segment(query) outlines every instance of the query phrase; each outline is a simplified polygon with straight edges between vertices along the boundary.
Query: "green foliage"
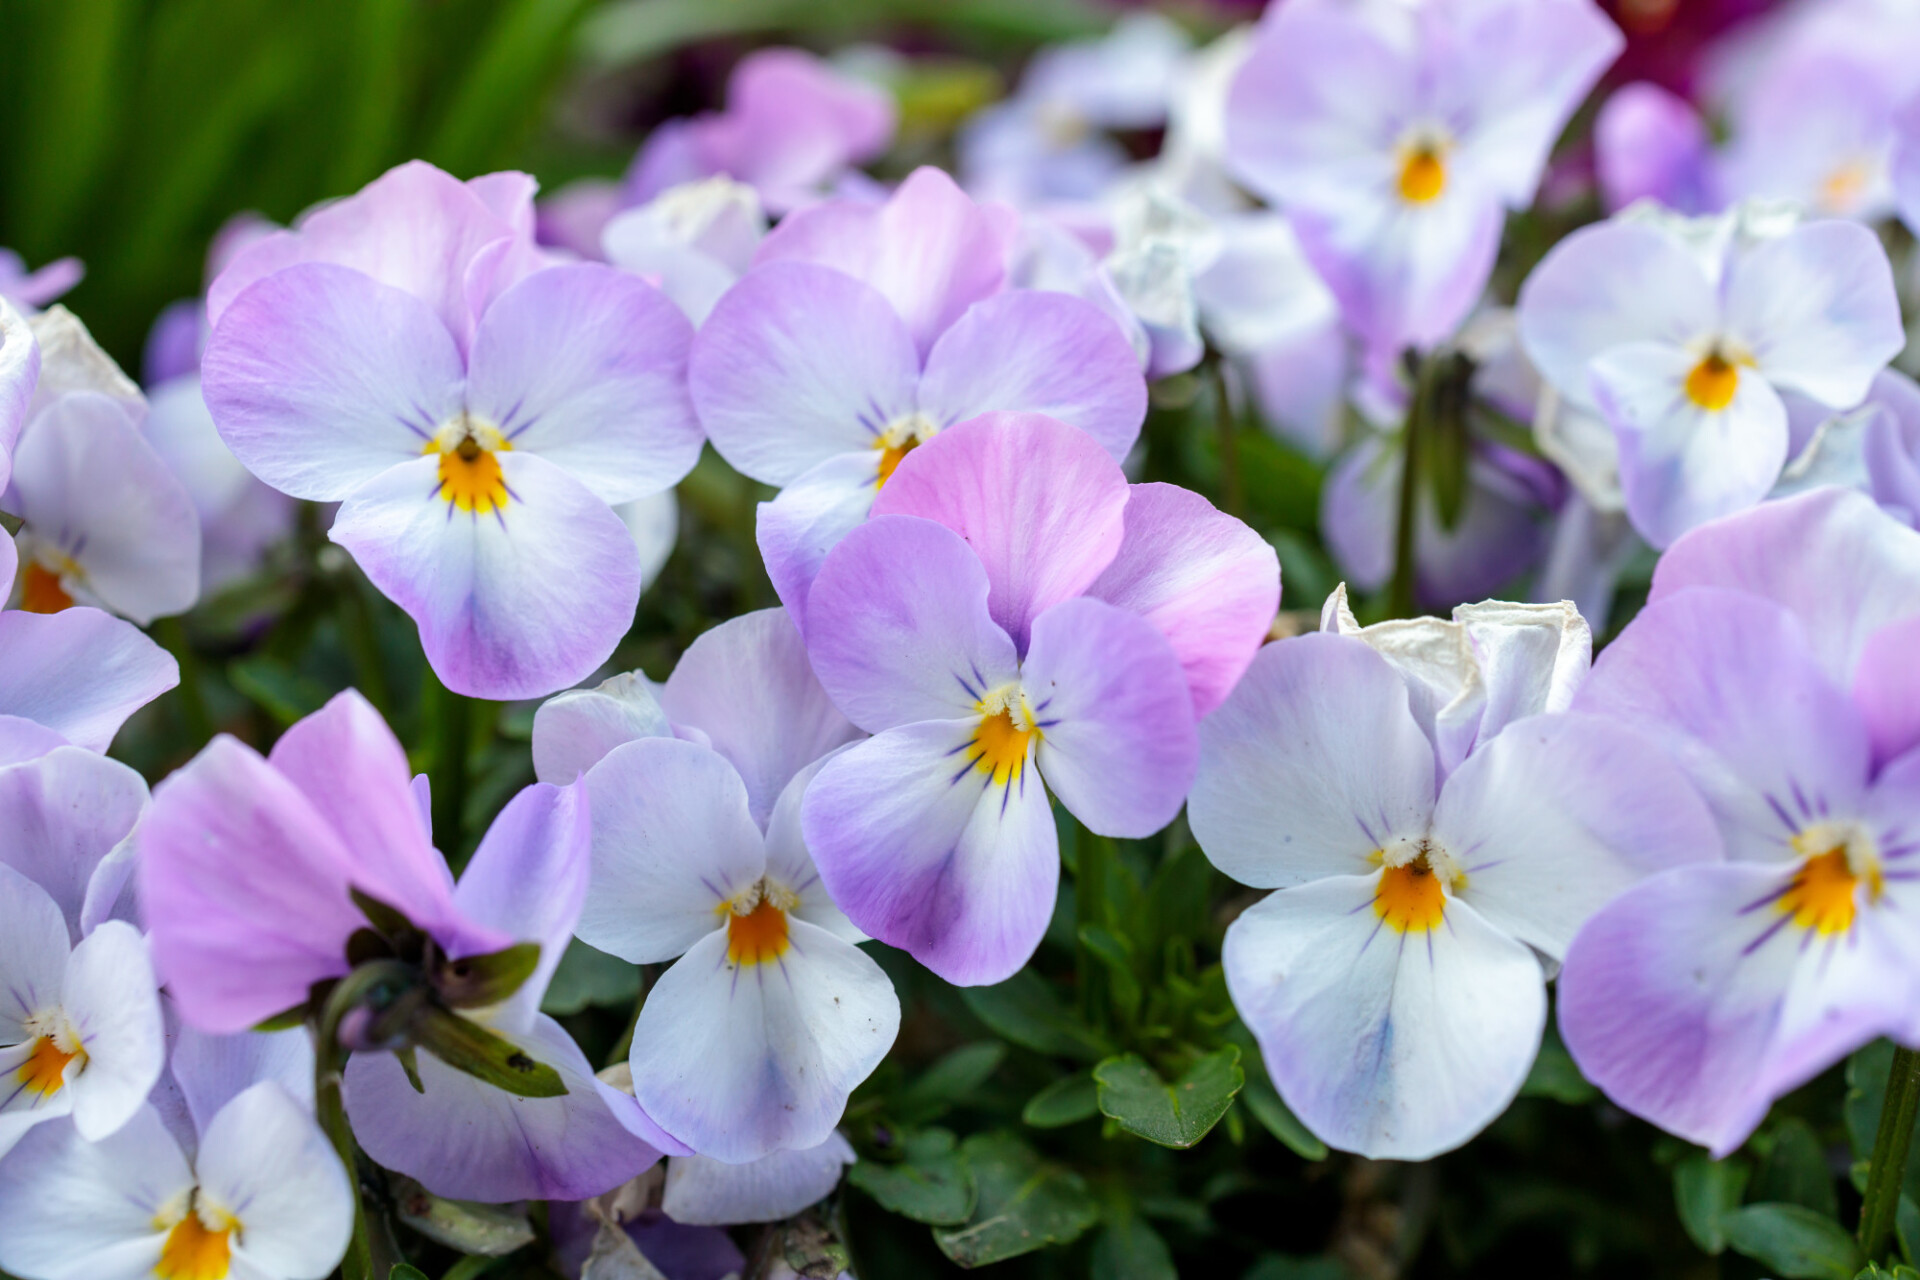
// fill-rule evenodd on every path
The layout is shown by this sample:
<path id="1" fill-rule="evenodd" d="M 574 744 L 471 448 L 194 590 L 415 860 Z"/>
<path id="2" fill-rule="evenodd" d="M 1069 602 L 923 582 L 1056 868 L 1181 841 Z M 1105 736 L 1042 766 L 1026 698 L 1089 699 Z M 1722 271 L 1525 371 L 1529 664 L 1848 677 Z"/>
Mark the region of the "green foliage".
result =
<path id="1" fill-rule="evenodd" d="M 967 1159 L 959 1152 L 954 1135 L 945 1129 L 928 1129 L 906 1138 L 900 1161 L 890 1164 L 871 1159 L 857 1164 L 848 1171 L 848 1181 L 895 1213 L 935 1226 L 949 1226 L 965 1223 L 973 1216 L 977 1188 Z"/>
<path id="2" fill-rule="evenodd" d="M 1724 1216 L 1719 1223 L 1733 1249 L 1762 1263 L 1785 1280 L 1851 1280 L 1864 1263 L 1854 1237 L 1830 1218 L 1798 1204 L 1771 1202 L 1748 1205 Z"/>
<path id="3" fill-rule="evenodd" d="M 1735 1159 L 1714 1161 L 1704 1153 L 1694 1153 L 1683 1158 L 1674 1168 L 1675 1203 L 1682 1224 L 1695 1244 L 1706 1253 L 1719 1255 L 1727 1246 L 1725 1219 L 1740 1206 L 1752 1170 L 1745 1162 Z"/>
<path id="4" fill-rule="evenodd" d="M 978 1197 L 972 1214 L 964 1226 L 935 1231 L 935 1240 L 947 1257 L 965 1268 L 1006 1260 L 1048 1245 L 1071 1242 L 1093 1225 L 1099 1213 L 1083 1179 L 1077 1173 L 1046 1161 L 1017 1139 L 1001 1134 L 981 1134 L 967 1139 L 960 1149 L 973 1174 Z"/>
<path id="5" fill-rule="evenodd" d="M 1174 1081 L 1168 1083 L 1146 1061 L 1131 1053 L 1104 1060 L 1094 1071 L 1100 1110 L 1129 1132 L 1169 1148 L 1188 1148 L 1199 1142 L 1227 1112 L 1245 1080 L 1236 1046 L 1230 1045 L 1203 1056 Z"/>

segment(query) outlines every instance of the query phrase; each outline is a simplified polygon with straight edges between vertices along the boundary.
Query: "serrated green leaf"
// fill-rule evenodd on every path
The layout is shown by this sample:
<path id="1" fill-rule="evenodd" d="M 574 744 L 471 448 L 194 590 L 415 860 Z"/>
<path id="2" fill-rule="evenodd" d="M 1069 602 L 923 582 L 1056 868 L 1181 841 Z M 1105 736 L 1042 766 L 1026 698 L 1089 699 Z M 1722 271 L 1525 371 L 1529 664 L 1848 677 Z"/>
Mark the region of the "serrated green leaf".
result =
<path id="1" fill-rule="evenodd" d="M 636 965 L 596 949 L 576 938 L 570 941 L 542 1000 L 542 1012 L 555 1017 L 569 1016 L 597 1006 L 630 1006 L 640 994 L 640 971 Z"/>
<path id="2" fill-rule="evenodd" d="M 1739 1207 L 1752 1170 L 1745 1162 L 1737 1159 L 1714 1161 L 1702 1151 L 1683 1158 L 1674 1166 L 1674 1188 L 1677 1213 L 1690 1238 L 1706 1253 L 1716 1256 L 1725 1250 L 1727 1242 L 1723 1224 L 1726 1215 Z"/>
<path id="3" fill-rule="evenodd" d="M 957 1149 L 953 1135 L 945 1129 L 926 1129 L 911 1136 L 904 1142 L 905 1158 L 897 1164 L 865 1159 L 848 1168 L 847 1180 L 872 1197 L 888 1210 L 930 1225 L 945 1226 L 966 1223 L 975 1209 L 975 1183 L 967 1162 Z"/>
<path id="4" fill-rule="evenodd" d="M 1099 1114 L 1096 1084 L 1089 1072 L 1080 1072 L 1054 1082 L 1029 1099 L 1022 1111 L 1022 1122 L 1034 1128 L 1056 1128 L 1080 1122 Z"/>
<path id="5" fill-rule="evenodd" d="M 1112 1223 L 1105 1227 L 1094 1240 L 1090 1270 L 1091 1280 L 1178 1280 L 1178 1274 L 1167 1245 L 1157 1232 L 1141 1217 L 1129 1217 L 1125 1221 Z"/>
<path id="6" fill-rule="evenodd" d="M 1775 1272 L 1783 1280 L 1851 1280 L 1864 1264 L 1853 1236 L 1834 1221 L 1800 1205 L 1781 1203 L 1752 1204 L 1725 1215 L 1721 1221 L 1729 1246 Z"/>
<path id="7" fill-rule="evenodd" d="M 1038 1052 L 1092 1062 L 1110 1054 L 1114 1047 L 1057 998 L 1051 986 L 1032 969 L 1024 969 L 1007 981 L 993 986 L 961 988 L 960 995 L 971 1012 L 1002 1038 Z"/>
<path id="8" fill-rule="evenodd" d="M 1140 1056 L 1129 1053 L 1105 1060 L 1094 1069 L 1100 1110 L 1129 1132 L 1164 1146 L 1185 1149 L 1198 1143 L 1224 1115 L 1245 1082 L 1237 1046 L 1230 1045 L 1201 1058 L 1177 1080 L 1169 1084 Z"/>
<path id="9" fill-rule="evenodd" d="M 1254 1116 L 1269 1133 L 1303 1159 L 1316 1162 L 1326 1159 L 1329 1153 L 1328 1148 L 1292 1113 L 1263 1072 L 1249 1072 L 1246 1084 L 1240 1096 Z"/>
<path id="10" fill-rule="evenodd" d="M 937 1246 L 954 1262 L 965 1267 L 981 1266 L 1013 1257 L 1053 1244 L 1064 1244 L 1077 1238 L 1097 1221 L 1098 1210 L 1080 1175 L 1046 1162 L 1024 1144 L 1004 1132 L 973 1135 L 960 1148 L 972 1172 L 977 1192 L 975 1208 L 967 1226 L 933 1231 Z"/>

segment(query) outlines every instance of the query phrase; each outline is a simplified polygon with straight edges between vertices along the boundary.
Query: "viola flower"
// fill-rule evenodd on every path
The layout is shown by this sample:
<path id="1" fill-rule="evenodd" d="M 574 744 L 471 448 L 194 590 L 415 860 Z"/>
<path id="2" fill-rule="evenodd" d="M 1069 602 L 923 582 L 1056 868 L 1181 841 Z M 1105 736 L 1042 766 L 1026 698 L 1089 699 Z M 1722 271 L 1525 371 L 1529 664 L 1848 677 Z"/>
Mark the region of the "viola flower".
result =
<path id="1" fill-rule="evenodd" d="M 1376 360 L 1395 358 L 1405 346 L 1429 348 L 1450 335 L 1478 300 L 1492 271 L 1506 210 L 1530 204 L 1554 142 L 1573 110 L 1622 48 L 1622 36 L 1589 0 L 1436 0 L 1416 7 L 1294 2 L 1269 8 L 1231 91 L 1226 123 L 1231 168 L 1249 187 L 1284 208 L 1354 328 Z"/>
<path id="2" fill-rule="evenodd" d="M 177 660 L 133 626 L 96 609 L 77 607 L 49 616 L 0 609 L 0 757 L 21 758 L 17 747 L 30 737 L 39 743 L 34 755 L 64 741 L 102 753 L 131 713 L 179 683 Z M 0 534 L 0 599 L 7 598 L 13 587 L 19 560 L 12 540 Z"/>
<path id="3" fill-rule="evenodd" d="M 703 1155 L 673 1156 L 667 1160 L 661 1208 L 673 1221 L 693 1225 L 735 1225 L 786 1220 L 828 1196 L 839 1183 L 844 1169 L 857 1161 L 853 1147 L 836 1131 L 815 1148 L 780 1150 L 746 1164 L 731 1164 Z"/>
<path id="4" fill-rule="evenodd" d="M 134 1116 L 161 1073 L 164 1051 L 159 1003 L 146 943 L 135 928 L 119 920 L 105 920 L 74 942 L 65 912 L 48 891 L 11 866 L 0 863 L 0 1016 L 0 1155 L 6 1155 L 33 1127 L 70 1115 L 81 1136 L 91 1141 L 107 1137 Z"/>
<path id="5" fill-rule="evenodd" d="M 696 461 L 701 438 L 682 384 L 690 327 L 674 305 L 639 278 L 596 263 L 550 266 L 532 241 L 531 179 L 500 173 L 463 184 L 417 161 L 390 172 L 360 193 L 242 249 L 209 290 L 213 330 L 203 367 L 204 393 L 223 439 L 253 474 L 292 497 L 343 503 L 329 535 L 352 553 L 374 583 L 414 618 L 435 673 L 456 692 L 487 698 L 537 697 L 581 679 L 607 658 L 630 624 L 641 584 L 632 537 L 610 505 L 651 496 L 675 483 Z"/>
<path id="6" fill-rule="evenodd" d="M 47 1125 L 28 1136 L 0 1166 L 0 1265 L 26 1280 L 63 1280 L 84 1275 L 153 1275 L 175 1280 L 227 1280 L 228 1276 L 272 1280 L 322 1280 L 344 1257 L 353 1229 L 354 1192 L 337 1154 L 311 1115 L 274 1081 L 262 1081 L 236 1094 L 194 1132 L 192 1146 L 183 1148 L 152 1105 L 141 1105 L 129 1122 L 110 1135 L 90 1142 L 76 1125 Z"/>
<path id="7" fill-rule="evenodd" d="M 1791 201 L 1812 216 L 1874 222 L 1893 211 L 1894 195 L 1889 172 L 1896 109 L 1914 83 L 1910 68 L 1891 66 L 1873 50 L 1882 33 L 1862 30 L 1860 46 L 1843 51 L 1812 45 L 1803 50 L 1783 46 L 1761 67 L 1729 110 L 1730 141 L 1717 165 L 1721 185 L 1731 200 L 1754 198 Z"/>
<path id="8" fill-rule="evenodd" d="M 49 306 L 78 284 L 85 274 L 84 266 L 78 258 L 66 257 L 47 263 L 36 270 L 28 271 L 23 258 L 12 249 L 0 248 L 0 302 L 31 311 Z"/>
<path id="9" fill-rule="evenodd" d="M 1187 812 L 1197 841 L 1214 865 L 1245 884 L 1279 890 L 1243 912 L 1228 930 L 1222 956 L 1233 1001 L 1257 1038 L 1273 1081 L 1295 1114 L 1328 1144 L 1373 1158 L 1424 1159 L 1462 1144 L 1498 1116 L 1518 1091 L 1536 1055 L 1546 1013 L 1545 976 L 1587 916 L 1636 879 L 1713 851 L 1717 835 L 1699 798 L 1635 733 L 1599 718 L 1550 713 L 1513 721 L 1441 778 L 1432 743 L 1410 708 L 1409 682 L 1383 655 L 1353 636 L 1315 634 L 1267 646 L 1218 711 L 1200 725 L 1200 765 Z"/>
<path id="10" fill-rule="evenodd" d="M 1115 323 L 1093 305 L 1062 293 L 1002 289 L 1015 218 L 1002 206 L 977 206 L 939 170 L 918 169 L 883 206 L 831 201 L 787 218 L 763 241 L 753 269 L 718 302 L 696 338 L 688 374 L 692 396 L 715 448 L 740 472 L 784 491 L 760 510 L 759 543 L 780 598 L 805 634 L 807 589 L 827 551 L 863 518 L 902 457 L 953 424 L 996 409 L 1042 411 L 1089 432 L 1117 461 L 1129 451 L 1144 419 L 1147 392 L 1134 352 Z"/>
<path id="11" fill-rule="evenodd" d="M 1681 213 L 1695 215 L 1716 211 L 1722 205 L 1707 124 L 1688 101 L 1651 82 L 1636 82 L 1616 88 L 1603 105 L 1594 124 L 1595 171 L 1607 211 L 1617 212 L 1642 199 L 1652 199 Z"/>
<path id="12" fill-rule="evenodd" d="M 622 185 L 622 199 L 628 206 L 645 204 L 670 188 L 702 178 L 722 174 L 754 187 L 768 210 L 780 215 L 810 202 L 847 170 L 883 154 L 893 139 L 897 110 L 889 92 L 845 75 L 813 55 L 794 48 L 757 50 L 741 60 L 729 78 L 726 111 L 666 122 L 657 128 L 637 155 Z"/>
<path id="13" fill-rule="evenodd" d="M 609 221 L 600 239 L 606 261 L 651 280 L 684 311 L 695 327 L 702 323 L 720 297 L 748 269 L 769 225 L 755 189 L 720 174 L 667 189 L 646 204 L 622 212 Z"/>
<path id="14" fill-rule="evenodd" d="M 811 674 L 797 632 L 781 611 L 773 609 L 721 624 L 690 649 L 659 698 L 668 710 L 644 717 L 637 687 L 554 700 L 535 722 L 536 763 L 548 777 L 582 767 L 594 814 L 592 892 L 575 931 L 586 943 L 636 963 L 673 962 L 650 990 L 635 1026 L 630 1062 L 632 1090 L 643 1111 L 688 1152 L 736 1165 L 829 1141 L 852 1091 L 890 1049 L 899 1024 L 899 1003 L 884 972 L 852 943 L 862 938 L 828 898 L 800 834 L 800 803 L 821 757 L 853 735 Z M 669 716 L 704 742 L 661 736 Z"/>
<path id="15" fill-rule="evenodd" d="M 856 925 L 960 985 L 995 983 L 1017 970 L 1036 947 L 1050 917 L 1058 881 L 1057 837 L 1048 793 L 1098 834 L 1137 838 L 1161 829 L 1178 811 L 1193 773 L 1194 722 L 1225 697 L 1264 637 L 1278 599 L 1278 571 L 1269 546 L 1195 495 L 1166 485 L 1133 486 L 1087 434 L 1035 415 L 991 415 L 940 435 L 902 462 L 867 521 L 830 553 L 810 596 L 809 651 L 824 687 L 853 722 L 876 735 L 829 760 L 804 800 L 804 832 L 828 890 Z"/>
<path id="16" fill-rule="evenodd" d="M 1518 307 L 1522 342 L 1539 372 L 1571 406 L 1601 415 L 1615 435 L 1625 507 L 1636 530 L 1658 548 L 1706 521 L 1751 507 L 1774 487 L 1788 458 L 1790 434 L 1785 394 L 1797 395 L 1834 409 L 1855 406 L 1905 340 L 1890 266 L 1877 238 L 1860 224 L 1830 221 L 1784 226 L 1764 210 L 1749 206 L 1720 221 L 1632 214 L 1577 231 L 1553 249 L 1523 284 Z"/>
<path id="17" fill-rule="evenodd" d="M 1650 878 L 1595 915 L 1569 950 L 1559 989 L 1560 1029 L 1584 1073 L 1624 1108 L 1723 1156 L 1743 1143 L 1777 1098 L 1879 1036 L 1914 1039 L 1920 903 L 1920 695 L 1911 658 L 1920 639 L 1920 537 L 1855 492 L 1826 489 L 1767 505 L 1695 531 L 1677 542 L 1658 566 L 1649 604 L 1603 653 L 1574 707 L 1630 723 L 1663 749 L 1667 767 L 1689 778 L 1705 797 L 1724 842 L 1726 856 Z"/>

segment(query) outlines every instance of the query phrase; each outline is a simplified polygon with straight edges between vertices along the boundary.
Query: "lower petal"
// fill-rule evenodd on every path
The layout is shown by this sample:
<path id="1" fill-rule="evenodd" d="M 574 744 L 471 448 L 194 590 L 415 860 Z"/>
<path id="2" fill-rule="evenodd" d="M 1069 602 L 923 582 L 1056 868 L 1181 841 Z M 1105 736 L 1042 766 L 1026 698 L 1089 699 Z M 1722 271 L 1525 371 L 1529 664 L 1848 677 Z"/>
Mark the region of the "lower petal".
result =
<path id="1" fill-rule="evenodd" d="M 240 1221 L 235 1254 L 270 1275 L 292 1277 L 323 1276 L 342 1259 L 351 1238 L 355 1211 L 354 1190 L 331 1143 L 309 1112 L 274 1081 L 263 1081 L 244 1090 L 220 1109 L 206 1126 L 194 1163 L 202 1194 L 211 1204 L 231 1211 Z"/>
<path id="2" fill-rule="evenodd" d="M 194 1187 L 194 1176 L 180 1150 L 152 1108 L 141 1108 L 125 1125 L 97 1142 L 88 1142 L 71 1125 L 45 1125 L 26 1137 L 0 1165 L 0 1267 L 19 1275 L 61 1280 L 151 1280 L 166 1237 L 156 1224 L 164 1210 Z"/>
<path id="3" fill-rule="evenodd" d="M 824 1142 L 812 1148 L 782 1150 L 746 1164 L 730 1164 L 702 1155 L 669 1159 L 661 1208 L 671 1219 L 682 1224 L 723 1226 L 776 1221 L 792 1216 L 829 1195 L 838 1184 L 844 1168 L 857 1160 L 853 1148 L 837 1131 Z"/>
<path id="4" fill-rule="evenodd" d="M 631 623 L 640 588 L 636 549 L 619 516 L 570 474 L 537 456 L 505 452 L 497 456 L 510 500 L 490 514 L 460 510 L 438 495 L 436 459 L 424 458 L 392 468 L 354 490 L 341 507 L 329 536 L 349 550 L 378 587 L 414 618 L 431 665 L 450 689 L 469 696 L 503 700 L 543 696 L 581 680 L 607 659 Z"/>
<path id="5" fill-rule="evenodd" d="M 179 684 L 178 661 L 135 627 L 94 608 L 73 608 L 48 616 L 13 610 L 0 611 L 0 714 L 27 718 L 51 729 L 77 745 L 103 753 L 122 724 L 133 712 Z"/>
<path id="6" fill-rule="evenodd" d="M 805 633 L 807 596 L 823 561 L 844 536 L 866 519 L 879 488 L 880 451 L 874 449 L 832 456 L 806 472 L 758 508 L 756 536 L 772 584 L 796 625 Z"/>
<path id="7" fill-rule="evenodd" d="M 62 994 L 62 1010 L 74 1028 L 86 1057 L 86 1065 L 71 1082 L 74 1124 L 82 1136 L 95 1141 L 119 1128 L 139 1109 L 160 1076 L 166 1052 L 158 994 L 145 940 L 131 924 L 108 920 L 78 944 L 69 959 Z"/>

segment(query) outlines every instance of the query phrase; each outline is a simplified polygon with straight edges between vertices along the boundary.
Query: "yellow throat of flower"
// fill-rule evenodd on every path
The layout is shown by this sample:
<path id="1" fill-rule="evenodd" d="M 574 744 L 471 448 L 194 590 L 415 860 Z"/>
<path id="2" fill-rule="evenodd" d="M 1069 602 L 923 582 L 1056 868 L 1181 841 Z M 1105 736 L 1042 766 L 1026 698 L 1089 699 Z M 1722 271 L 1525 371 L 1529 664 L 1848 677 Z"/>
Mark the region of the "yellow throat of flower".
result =
<path id="1" fill-rule="evenodd" d="M 993 784 L 1005 786 L 1022 778 L 1030 749 L 1044 737 L 1020 688 L 1014 685 L 990 692 L 975 705 L 981 717 L 971 741 L 968 756 L 971 765 L 989 776 Z"/>
<path id="2" fill-rule="evenodd" d="M 1742 365 L 1751 364 L 1747 360 L 1728 356 L 1716 348 L 1703 357 L 1689 373 L 1685 383 L 1685 391 L 1690 401 L 1700 409 L 1710 412 L 1720 412 L 1730 405 L 1738 390 Z"/>
<path id="3" fill-rule="evenodd" d="M 744 967 L 778 961 L 791 946 L 788 914 L 799 906 L 799 899 L 789 890 L 764 878 L 748 891 L 721 905 L 717 910 L 724 915 L 728 937 L 728 958 L 731 963 Z"/>
<path id="4" fill-rule="evenodd" d="M 1408 204 L 1423 205 L 1441 197 L 1446 187 L 1448 176 L 1443 147 L 1435 143 L 1427 142 L 1401 149 L 1400 170 L 1397 182 L 1399 194 Z"/>
<path id="5" fill-rule="evenodd" d="M 56 613 L 73 606 L 74 600 L 64 588 L 59 574 L 32 560 L 26 565 L 22 574 L 21 608 L 27 612 L 46 614 Z"/>
<path id="6" fill-rule="evenodd" d="M 461 512 L 487 514 L 504 510 L 511 499 L 497 454 L 514 447 L 495 427 L 463 416 L 443 426 L 427 443 L 422 453 L 439 454 L 439 496 Z"/>
<path id="7" fill-rule="evenodd" d="M 1878 900 L 1884 889 L 1884 881 L 1870 837 L 1858 830 L 1821 824 L 1801 833 L 1791 843 L 1806 858 L 1775 905 L 1798 926 L 1825 935 L 1843 934 L 1850 930 L 1858 913 L 1863 891 L 1867 904 Z"/>
<path id="8" fill-rule="evenodd" d="M 1439 926 L 1445 915 L 1447 891 L 1458 892 L 1465 887 L 1466 876 L 1457 868 L 1449 855 L 1426 841 L 1400 841 L 1391 848 L 1376 851 L 1372 859 L 1384 865 L 1373 902 L 1376 915 L 1385 925 L 1401 933 L 1425 933 Z"/>
<path id="9" fill-rule="evenodd" d="M 236 1224 L 221 1214 L 205 1214 L 190 1206 L 187 1211 L 168 1231 L 154 1273 L 158 1280 L 226 1280 L 231 1264 L 231 1236 Z M 215 1225 L 210 1226 L 204 1217 L 215 1218 Z"/>

